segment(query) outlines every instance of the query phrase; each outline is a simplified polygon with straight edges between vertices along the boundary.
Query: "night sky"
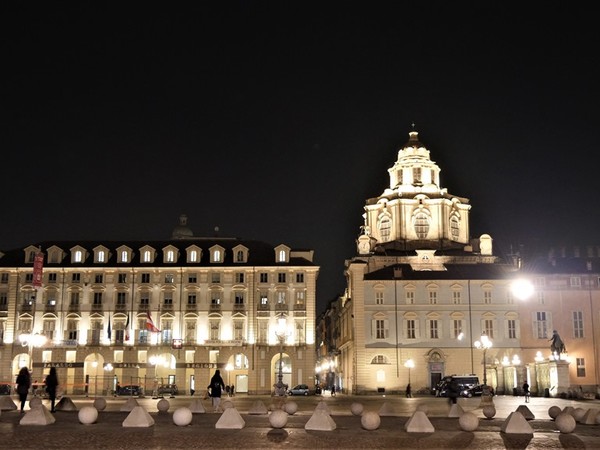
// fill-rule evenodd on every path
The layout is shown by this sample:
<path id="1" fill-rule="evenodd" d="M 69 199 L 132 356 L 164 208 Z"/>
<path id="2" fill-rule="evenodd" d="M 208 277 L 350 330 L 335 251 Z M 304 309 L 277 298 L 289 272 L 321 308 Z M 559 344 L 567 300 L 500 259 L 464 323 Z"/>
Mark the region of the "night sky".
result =
<path id="1" fill-rule="evenodd" d="M 2 7 L 2 64 L 0 192 L 0 249 L 12 249 L 43 240 L 167 240 L 183 212 L 196 236 L 213 235 L 217 225 L 222 235 L 313 249 L 321 271 L 318 283 L 318 311 L 344 289 L 344 260 L 353 256 L 366 199 L 380 195 L 389 183 L 388 173 L 414 124 L 421 141 L 441 168 L 442 187 L 471 201 L 471 235 L 491 234 L 498 254 L 525 243 L 545 241 L 599 244 L 600 206 L 598 201 L 599 33 L 595 16 L 575 2 L 485 2 L 299 2 L 199 2 L 190 8 L 169 3 L 91 2 L 13 2 Z"/>

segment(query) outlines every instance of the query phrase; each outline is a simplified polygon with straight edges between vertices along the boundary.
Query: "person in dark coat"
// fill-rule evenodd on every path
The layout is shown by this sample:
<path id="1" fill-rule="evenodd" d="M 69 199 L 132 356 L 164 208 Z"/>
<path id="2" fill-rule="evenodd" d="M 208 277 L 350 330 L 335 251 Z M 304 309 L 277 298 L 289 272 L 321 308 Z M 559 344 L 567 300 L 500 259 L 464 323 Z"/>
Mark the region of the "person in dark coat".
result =
<path id="1" fill-rule="evenodd" d="M 530 389 L 529 384 L 525 381 L 522 387 L 523 389 L 524 394 L 525 398 L 525 402 L 529 402 L 530 396 Z"/>
<path id="2" fill-rule="evenodd" d="M 217 369 L 214 374 L 210 381 L 208 388 L 210 391 L 210 395 L 211 395 L 214 412 L 218 412 L 220 407 L 220 403 L 222 392 L 225 388 L 224 382 L 220 374 L 220 370 Z"/>
<path id="3" fill-rule="evenodd" d="M 21 413 L 23 413 L 28 393 L 31 386 L 31 377 L 29 371 L 27 367 L 22 367 L 19 372 L 16 381 L 17 388 L 16 389 L 19 396 Z"/>
<path id="4" fill-rule="evenodd" d="M 457 403 L 457 399 L 459 395 L 459 388 L 458 384 L 455 379 L 449 382 L 448 391 L 449 403 L 451 404 L 455 404 Z"/>
<path id="5" fill-rule="evenodd" d="M 55 367 L 51 367 L 48 375 L 45 380 L 46 390 L 51 403 L 51 412 L 55 412 L 55 403 L 57 390 L 59 383 Z"/>

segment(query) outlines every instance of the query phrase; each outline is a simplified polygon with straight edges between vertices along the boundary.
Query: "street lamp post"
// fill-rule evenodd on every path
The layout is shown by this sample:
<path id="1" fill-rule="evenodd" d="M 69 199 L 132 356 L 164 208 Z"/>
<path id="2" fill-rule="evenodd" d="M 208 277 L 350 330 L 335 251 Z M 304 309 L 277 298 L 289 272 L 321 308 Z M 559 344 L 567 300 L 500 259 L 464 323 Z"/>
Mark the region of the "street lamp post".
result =
<path id="1" fill-rule="evenodd" d="M 483 350 L 483 385 L 484 395 L 489 395 L 489 389 L 487 385 L 487 350 L 492 347 L 492 343 L 491 339 L 487 335 L 485 331 L 481 334 L 480 340 L 474 342 L 474 346 L 478 349 Z"/>
<path id="2" fill-rule="evenodd" d="M 230 375 L 230 371 L 233 370 L 233 365 L 230 363 L 228 363 L 225 368 L 225 369 L 227 372 L 227 385 L 229 389 L 229 393 L 228 393 L 231 397 L 231 392 Z"/>
<path id="3" fill-rule="evenodd" d="M 415 365 L 413 360 L 412 359 L 408 359 L 404 364 L 404 365 L 408 370 L 408 384 L 411 384 L 411 369 L 414 368 Z"/>
<path id="4" fill-rule="evenodd" d="M 287 335 L 286 317 L 283 314 L 279 316 L 278 323 L 277 331 L 275 333 L 277 338 L 279 342 L 279 363 L 278 380 L 276 384 L 274 385 L 275 389 L 275 396 L 286 396 L 287 392 L 288 385 L 283 383 L 283 348 Z"/>

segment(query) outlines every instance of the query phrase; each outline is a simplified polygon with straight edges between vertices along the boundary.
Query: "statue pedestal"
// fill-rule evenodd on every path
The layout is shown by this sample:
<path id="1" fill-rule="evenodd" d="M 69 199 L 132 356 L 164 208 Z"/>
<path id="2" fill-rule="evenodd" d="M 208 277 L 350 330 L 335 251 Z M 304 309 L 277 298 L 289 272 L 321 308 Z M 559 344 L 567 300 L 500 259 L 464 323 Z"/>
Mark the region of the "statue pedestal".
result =
<path id="1" fill-rule="evenodd" d="M 538 362 L 535 362 L 536 378 L 538 389 L 538 396 L 546 396 L 555 397 L 567 392 L 570 386 L 569 369 L 569 362 L 561 359 L 558 360 L 551 359 Z"/>

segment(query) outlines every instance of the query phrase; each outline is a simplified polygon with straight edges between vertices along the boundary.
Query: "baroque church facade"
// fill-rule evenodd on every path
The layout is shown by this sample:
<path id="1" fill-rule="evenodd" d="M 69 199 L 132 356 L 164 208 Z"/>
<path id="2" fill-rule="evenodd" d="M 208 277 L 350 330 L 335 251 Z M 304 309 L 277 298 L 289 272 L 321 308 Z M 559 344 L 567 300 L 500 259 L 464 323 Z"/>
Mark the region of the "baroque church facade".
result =
<path id="1" fill-rule="evenodd" d="M 0 253 L 0 384 L 13 384 L 19 368 L 27 365 L 32 371 L 32 380 L 42 381 L 52 366 L 57 368 L 59 378 L 67 393 L 97 395 L 108 395 L 119 385 L 139 385 L 148 393 L 155 392 L 159 384 L 177 384 L 180 393 L 203 392 L 215 370 L 220 369 L 226 384 L 235 386 L 236 393 L 271 394 L 281 374 L 282 382 L 289 385 L 314 383 L 316 282 L 320 268 L 313 262 L 313 250 L 293 249 L 284 244 L 274 246 L 263 242 L 223 237 L 196 237 L 187 225 L 187 216 L 182 216 L 170 240 L 146 242 L 35 242 L 26 247 Z"/>
<path id="2" fill-rule="evenodd" d="M 430 151 L 420 142 L 417 131 L 411 131 L 408 142 L 398 151 L 397 161 L 388 171 L 389 185 L 380 196 L 366 200 L 363 216 L 364 222 L 356 242 L 356 255 L 345 262 L 346 288 L 344 294 L 330 304 L 317 325 L 318 365 L 327 371 L 321 378 L 327 384 L 335 383 L 345 392 L 357 394 L 402 393 L 410 382 L 413 391 L 430 392 L 445 375 L 474 374 L 498 393 L 515 393 L 526 380 L 537 395 L 564 395 L 576 387 L 595 393 L 598 385 L 597 342 L 600 302 L 598 248 L 587 248 L 578 259 L 569 258 L 564 249 L 526 263 L 519 256 L 506 262 L 494 254 L 492 237 L 486 233 L 472 239 L 468 221 L 471 207 L 467 198 L 450 194 L 440 183 L 440 168 L 430 157 Z M 567 343 L 566 350 L 559 354 L 550 352 L 550 341 L 556 328 Z"/>

